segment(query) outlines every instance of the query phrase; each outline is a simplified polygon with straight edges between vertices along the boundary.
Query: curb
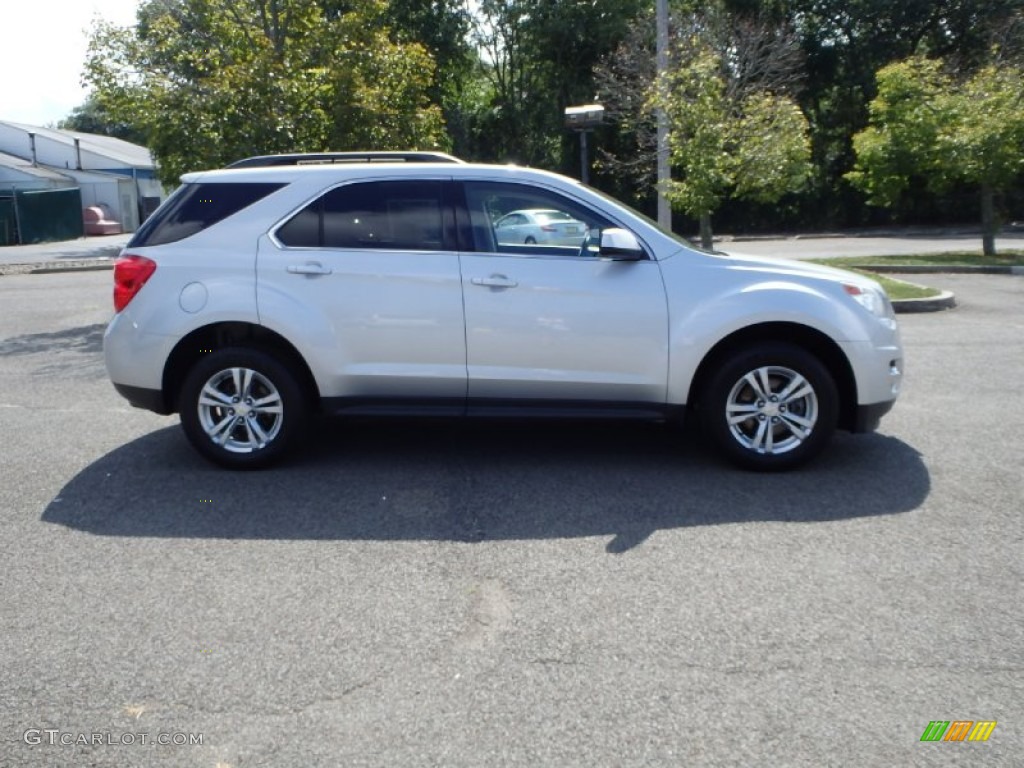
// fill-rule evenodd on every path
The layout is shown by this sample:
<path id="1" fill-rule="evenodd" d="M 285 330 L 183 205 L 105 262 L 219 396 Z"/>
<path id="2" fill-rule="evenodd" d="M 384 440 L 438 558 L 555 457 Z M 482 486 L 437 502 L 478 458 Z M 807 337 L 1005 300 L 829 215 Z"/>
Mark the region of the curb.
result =
<path id="1" fill-rule="evenodd" d="M 69 265 L 49 266 L 43 266 L 29 271 L 29 274 L 50 274 L 85 271 L 101 271 L 113 269 L 113 263 L 106 264 L 73 266 Z"/>
<path id="2" fill-rule="evenodd" d="M 0 264 L 0 277 L 11 275 L 36 274 L 46 274 L 66 272 L 89 271 L 109 270 L 113 268 L 115 259 L 111 257 L 101 257 L 97 258 L 71 259 L 64 261 L 51 261 L 27 263 Z"/>
<path id="3" fill-rule="evenodd" d="M 893 310 L 898 314 L 905 314 L 943 311 L 957 307 L 955 295 L 949 291 L 942 291 L 939 296 L 926 298 L 892 300 Z"/>
<path id="4" fill-rule="evenodd" d="M 873 265 L 869 263 L 854 263 L 852 259 L 848 267 L 882 273 L 925 274 L 987 274 L 1010 275 L 1024 275 L 1024 266 L 979 266 L 959 265 L 937 266 L 887 264 L 883 265 Z"/>

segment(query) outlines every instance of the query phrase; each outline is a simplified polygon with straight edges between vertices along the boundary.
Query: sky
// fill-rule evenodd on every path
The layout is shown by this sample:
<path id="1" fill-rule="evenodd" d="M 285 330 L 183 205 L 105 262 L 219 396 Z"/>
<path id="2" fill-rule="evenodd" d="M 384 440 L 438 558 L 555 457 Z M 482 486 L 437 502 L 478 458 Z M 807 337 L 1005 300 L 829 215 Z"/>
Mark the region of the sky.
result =
<path id="1" fill-rule="evenodd" d="M 85 100 L 87 92 L 80 84 L 87 46 L 87 29 L 96 16 L 124 27 L 133 24 L 139 0 L 0 0 L 0 120 L 43 126 L 59 121 Z"/>

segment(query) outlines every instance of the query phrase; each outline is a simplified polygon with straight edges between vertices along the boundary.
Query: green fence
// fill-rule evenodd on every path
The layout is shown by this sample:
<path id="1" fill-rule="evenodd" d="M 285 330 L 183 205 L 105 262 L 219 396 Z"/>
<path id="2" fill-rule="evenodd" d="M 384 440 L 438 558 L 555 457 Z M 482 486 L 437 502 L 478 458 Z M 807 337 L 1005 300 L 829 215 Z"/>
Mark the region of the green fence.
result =
<path id="1" fill-rule="evenodd" d="M 0 196 L 0 246 L 11 245 L 18 243 L 14 201 L 13 196 Z"/>
<path id="2" fill-rule="evenodd" d="M 51 190 L 23 190 L 14 192 L 14 211 L 17 224 L 19 242 L 25 244 L 73 239 L 84 236 L 83 214 L 81 194 L 79 188 Z"/>

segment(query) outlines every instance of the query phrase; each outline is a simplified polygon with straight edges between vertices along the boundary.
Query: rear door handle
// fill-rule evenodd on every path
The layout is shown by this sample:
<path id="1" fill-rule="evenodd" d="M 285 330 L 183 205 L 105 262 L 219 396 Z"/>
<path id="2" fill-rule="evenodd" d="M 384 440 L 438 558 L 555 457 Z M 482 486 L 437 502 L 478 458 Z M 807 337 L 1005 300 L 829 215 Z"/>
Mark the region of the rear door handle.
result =
<path id="1" fill-rule="evenodd" d="M 518 286 L 518 282 L 501 274 L 493 274 L 486 278 L 472 278 L 470 282 L 474 285 L 498 288 L 510 288 Z"/>
<path id="2" fill-rule="evenodd" d="M 304 264 L 295 264 L 286 266 L 287 272 L 291 274 L 312 275 L 324 275 L 331 274 L 332 270 L 318 262 L 308 262 Z"/>

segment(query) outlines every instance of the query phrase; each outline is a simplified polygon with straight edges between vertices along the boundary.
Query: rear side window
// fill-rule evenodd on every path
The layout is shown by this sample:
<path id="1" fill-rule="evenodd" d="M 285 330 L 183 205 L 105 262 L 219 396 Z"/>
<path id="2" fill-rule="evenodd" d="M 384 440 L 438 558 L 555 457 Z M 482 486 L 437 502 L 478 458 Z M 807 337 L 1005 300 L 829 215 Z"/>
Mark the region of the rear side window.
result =
<path id="1" fill-rule="evenodd" d="M 285 185 L 278 183 L 196 183 L 182 185 L 166 202 L 160 209 L 143 224 L 129 243 L 129 247 L 137 247 L 159 245 L 178 241 L 197 233 L 245 208 Z"/>
<path id="2" fill-rule="evenodd" d="M 283 245 L 291 247 L 415 250 L 441 250 L 443 245 L 442 183 L 438 181 L 418 181 L 407 181 L 354 183 L 333 189 L 298 213 L 278 229 L 276 236 Z"/>

